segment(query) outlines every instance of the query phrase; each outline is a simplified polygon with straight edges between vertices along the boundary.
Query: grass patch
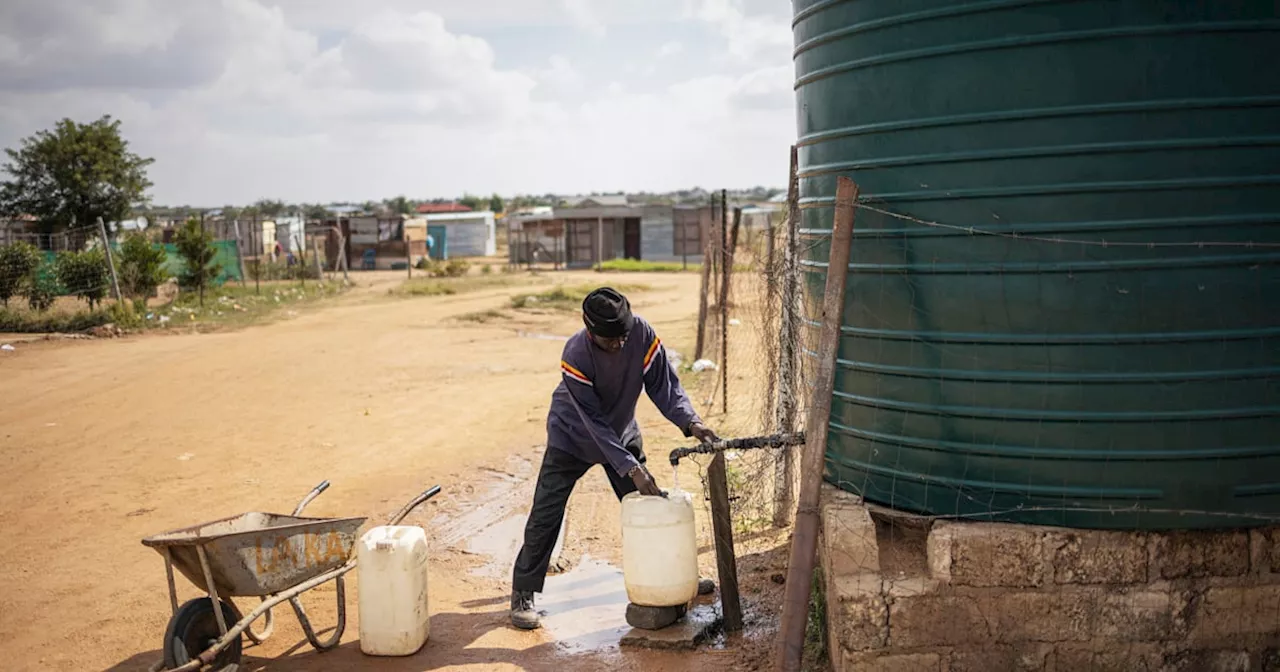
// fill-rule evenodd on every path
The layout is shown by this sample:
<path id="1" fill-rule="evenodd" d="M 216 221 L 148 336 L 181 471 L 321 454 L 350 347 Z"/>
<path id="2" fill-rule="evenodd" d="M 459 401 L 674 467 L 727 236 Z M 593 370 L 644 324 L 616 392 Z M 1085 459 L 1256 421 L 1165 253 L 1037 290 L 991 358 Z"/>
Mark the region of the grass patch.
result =
<path id="1" fill-rule="evenodd" d="M 263 282 L 260 295 L 253 286 L 227 285 L 206 289 L 203 307 L 198 292 L 182 291 L 173 302 L 162 306 L 146 307 L 142 301 L 111 302 L 106 306 L 95 310 L 58 308 L 43 312 L 14 307 L 0 310 L 0 332 L 21 333 L 66 333 L 83 332 L 109 323 L 125 330 L 148 329 L 164 329 L 174 327 L 216 328 L 245 326 L 262 321 L 283 310 L 295 308 L 341 294 L 346 289 L 341 282 L 308 282 L 304 288 L 297 282 Z"/>
<path id="2" fill-rule="evenodd" d="M 613 259 L 602 262 L 601 267 L 602 271 L 633 272 L 681 272 L 686 270 L 683 263 L 679 261 L 650 261 L 622 258 L 624 259 Z M 687 270 L 693 272 L 699 271 L 702 265 L 698 263 L 689 263 Z"/>
<path id="3" fill-rule="evenodd" d="M 168 328 L 176 326 L 194 326 L 198 328 L 231 328 L 245 326 L 266 320 L 283 310 L 288 310 L 336 296 L 344 292 L 346 288 L 341 282 L 308 282 L 304 287 L 298 282 L 264 283 L 260 293 L 252 286 L 225 285 L 206 290 L 202 307 L 198 292 L 183 291 L 171 304 L 151 310 L 143 318 L 143 323 L 150 328 Z"/>
<path id="4" fill-rule="evenodd" d="M 458 315 L 455 319 L 459 321 L 482 323 L 486 323 L 507 318 L 507 316 L 503 311 L 494 309 L 479 311 Z"/>
<path id="5" fill-rule="evenodd" d="M 500 277 L 471 275 L 451 278 L 414 278 L 406 280 L 398 286 L 390 290 L 391 295 L 409 297 L 444 296 L 509 285 L 514 283 L 513 279 Z"/>
<path id="6" fill-rule="evenodd" d="M 807 616 L 802 668 L 806 670 L 829 670 L 827 631 L 826 589 L 823 578 L 821 568 L 815 568 L 812 578 L 809 611 Z"/>
<path id="7" fill-rule="evenodd" d="M 70 333 L 86 331 L 113 321 L 111 313 L 107 309 L 81 310 L 74 312 L 58 312 L 52 311 L 40 312 L 14 308 L 0 308 L 0 332 L 15 333 Z"/>
<path id="8" fill-rule="evenodd" d="M 578 310 L 585 296 L 599 287 L 594 284 L 584 284 L 571 286 L 558 285 L 551 289 L 539 293 L 525 294 L 517 294 L 510 299 L 511 308 L 521 309 Z M 648 286 L 635 284 L 614 285 L 614 289 L 624 294 L 649 290 Z"/>
<path id="9" fill-rule="evenodd" d="M 600 270 L 608 272 L 668 273 L 681 272 L 700 272 L 702 267 L 701 263 L 690 262 L 686 269 L 682 261 L 652 261 L 629 259 L 613 259 L 602 262 Z M 734 263 L 733 272 L 750 272 L 755 270 L 752 265 L 745 263 Z"/>

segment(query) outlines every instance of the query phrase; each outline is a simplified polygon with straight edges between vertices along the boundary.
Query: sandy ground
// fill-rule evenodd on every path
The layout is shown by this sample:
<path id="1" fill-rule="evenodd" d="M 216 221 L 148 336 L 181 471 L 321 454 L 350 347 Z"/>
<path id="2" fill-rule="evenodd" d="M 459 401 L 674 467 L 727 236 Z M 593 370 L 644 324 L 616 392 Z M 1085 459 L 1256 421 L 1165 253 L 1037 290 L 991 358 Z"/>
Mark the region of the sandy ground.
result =
<path id="1" fill-rule="evenodd" d="M 377 525 L 427 485 L 442 484 L 444 491 L 407 521 L 424 526 L 431 537 L 431 642 L 416 655 L 401 659 L 369 659 L 359 653 L 356 573 L 348 574 L 348 626 L 340 649 L 320 656 L 310 649 L 288 608 L 277 611 L 276 634 L 262 647 L 245 646 L 245 670 L 602 669 L 751 669 L 768 664 L 770 609 L 780 589 L 769 579 L 782 570 L 779 535 L 755 540 L 762 553 L 741 559 L 745 596 L 754 621 L 747 635 L 692 653 L 637 653 L 617 647 L 624 602 L 618 560 L 617 505 L 600 470 L 587 475 L 573 500 L 566 552 L 576 566 L 547 589 L 548 628 L 531 634 L 507 627 L 508 574 L 541 453 L 547 404 L 558 377 L 559 340 L 581 324 L 572 313 L 523 314 L 482 325 L 453 317 L 505 305 L 510 294 L 560 282 L 645 283 L 652 289 L 632 296 L 637 311 L 651 321 L 671 349 L 692 352 L 698 278 L 695 274 L 610 276 L 586 272 L 521 276 L 520 285 L 451 296 L 399 299 L 386 296 L 399 275 L 362 276 L 353 293 L 291 319 L 235 332 L 93 341 L 30 341 L 0 356 L 0 549 L 0 666 L 7 670 L 143 670 L 157 659 L 169 613 L 162 559 L 139 540 L 157 532 L 253 510 L 287 513 L 314 484 L 328 478 L 334 486 L 307 509 L 309 515 L 368 516 Z M 655 463 L 682 440 L 643 397 L 638 415 Z M 315 623 L 327 628 L 335 619 L 331 584 L 303 597 Z M 705 412 L 708 421 L 732 428 L 751 425 L 748 409 L 737 417 Z M 179 577 L 180 600 L 197 595 L 191 585 Z M 670 468 L 654 469 L 661 483 L 671 484 Z M 706 551 L 700 561 L 712 577 L 713 555 Z"/>

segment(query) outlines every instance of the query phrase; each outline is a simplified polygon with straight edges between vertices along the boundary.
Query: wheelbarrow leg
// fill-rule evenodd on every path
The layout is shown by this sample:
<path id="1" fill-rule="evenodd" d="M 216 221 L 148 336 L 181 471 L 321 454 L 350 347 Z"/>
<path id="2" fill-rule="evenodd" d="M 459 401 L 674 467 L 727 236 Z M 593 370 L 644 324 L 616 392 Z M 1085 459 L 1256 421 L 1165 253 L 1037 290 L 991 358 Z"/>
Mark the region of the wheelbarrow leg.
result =
<path id="1" fill-rule="evenodd" d="M 260 645 L 268 639 L 273 632 L 273 612 L 269 609 L 264 613 L 265 621 L 265 625 L 262 632 L 254 632 L 251 627 L 246 627 L 244 634 L 255 644 Z M 265 603 L 268 598 L 264 595 L 261 599 Z"/>
<path id="2" fill-rule="evenodd" d="M 219 629 L 220 635 L 226 635 L 228 630 L 223 613 L 222 614 L 221 602 L 215 586 L 205 550 L 203 545 L 196 545 L 197 554 L 200 561 L 208 593 L 213 605 L 213 609 Z"/>
<path id="3" fill-rule="evenodd" d="M 176 615 L 178 610 L 178 605 L 171 550 L 167 546 L 163 548 L 163 555 L 165 562 L 168 589 L 171 606 L 171 617 Z"/>
<path id="4" fill-rule="evenodd" d="M 334 633 L 328 640 L 322 642 L 318 638 L 298 597 L 289 598 L 289 602 L 292 607 L 309 642 L 318 651 L 329 651 L 338 645 L 345 630 L 345 585 L 343 577 L 339 576 L 336 580 L 337 606 L 337 622 Z"/>

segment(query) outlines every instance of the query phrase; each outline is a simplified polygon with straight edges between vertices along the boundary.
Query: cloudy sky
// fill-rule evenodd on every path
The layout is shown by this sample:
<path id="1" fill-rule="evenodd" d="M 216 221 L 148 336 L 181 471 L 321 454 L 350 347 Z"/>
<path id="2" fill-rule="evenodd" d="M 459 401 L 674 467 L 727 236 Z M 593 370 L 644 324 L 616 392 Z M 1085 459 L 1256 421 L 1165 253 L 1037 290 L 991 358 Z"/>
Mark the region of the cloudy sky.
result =
<path id="1" fill-rule="evenodd" d="M 8 146 L 63 117 L 87 122 L 107 113 L 119 119 L 136 152 L 157 159 L 151 171 L 156 203 L 212 206 L 270 198 L 298 201 L 363 200 L 393 196 L 446 197 L 468 192 L 528 193 L 786 186 L 787 147 L 795 137 L 788 2 L 774 0 L 157 0 L 0 0 L 0 146 Z"/>

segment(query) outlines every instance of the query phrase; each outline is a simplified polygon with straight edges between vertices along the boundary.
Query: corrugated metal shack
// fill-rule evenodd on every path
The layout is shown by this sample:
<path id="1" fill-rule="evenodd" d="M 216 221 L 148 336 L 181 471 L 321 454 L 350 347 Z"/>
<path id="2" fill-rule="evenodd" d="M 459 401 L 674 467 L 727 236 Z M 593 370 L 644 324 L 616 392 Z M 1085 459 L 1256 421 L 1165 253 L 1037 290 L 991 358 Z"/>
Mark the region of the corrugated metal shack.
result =
<path id="1" fill-rule="evenodd" d="M 564 263 L 563 232 L 563 224 L 555 219 L 554 210 L 549 205 L 518 210 L 508 215 L 506 221 L 508 240 L 508 260 L 510 264 L 551 263 L 558 265 Z"/>
<path id="2" fill-rule="evenodd" d="M 553 262 L 575 268 L 594 265 L 598 262 L 621 258 L 654 261 L 678 261 L 701 263 L 705 236 L 716 229 L 720 221 L 720 208 L 707 205 L 603 205 L 587 200 L 579 207 L 562 207 L 512 215 L 509 222 L 509 263 L 516 264 Z M 743 247 L 756 245 L 767 231 L 780 225 L 780 211 L 767 206 L 744 205 L 738 244 Z"/>
<path id="3" fill-rule="evenodd" d="M 591 266 L 600 261 L 623 258 L 657 261 L 684 261 L 700 264 L 702 252 L 702 232 L 710 223 L 710 208 L 691 206 L 649 205 L 601 205 L 588 201 L 583 206 L 556 208 L 549 212 L 513 215 L 509 226 L 510 244 L 509 261 L 514 264 L 535 263 L 560 262 L 572 268 Z"/>
<path id="4" fill-rule="evenodd" d="M 431 213 L 423 216 L 426 226 L 435 231 L 443 231 L 444 243 L 439 252 L 433 251 L 433 258 L 491 256 L 496 254 L 496 231 L 494 213 L 490 211 Z M 438 236 L 433 233 L 433 239 Z"/>
<path id="5" fill-rule="evenodd" d="M 362 216 L 327 220 L 317 226 L 328 227 L 325 245 L 325 255 L 328 267 L 332 270 L 339 255 L 345 253 L 348 267 L 353 270 L 384 270 L 396 268 L 403 268 L 405 264 L 416 264 L 427 255 L 427 223 L 424 218 L 395 215 L 390 217 Z M 339 231 L 345 243 L 345 250 L 339 251 Z"/>

